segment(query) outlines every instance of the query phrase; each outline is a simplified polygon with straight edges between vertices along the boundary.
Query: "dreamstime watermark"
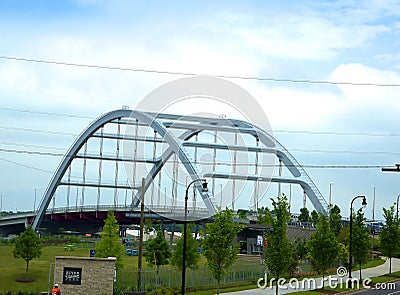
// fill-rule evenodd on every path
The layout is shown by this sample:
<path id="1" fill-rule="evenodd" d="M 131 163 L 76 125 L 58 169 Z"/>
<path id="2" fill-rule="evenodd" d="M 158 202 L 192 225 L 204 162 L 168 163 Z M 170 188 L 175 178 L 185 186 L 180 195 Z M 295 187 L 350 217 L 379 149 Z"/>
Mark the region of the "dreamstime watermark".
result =
<path id="1" fill-rule="evenodd" d="M 275 286 L 279 288 L 284 290 L 288 289 L 297 290 L 308 290 L 319 289 L 324 287 L 328 287 L 332 289 L 335 289 L 342 286 L 348 286 L 351 288 L 358 288 L 371 289 L 372 280 L 369 278 L 365 278 L 361 280 L 357 278 L 351 278 L 347 277 L 348 273 L 346 268 L 341 266 L 342 267 L 337 268 L 337 275 L 334 276 L 330 275 L 326 277 L 322 278 L 305 278 L 301 280 L 294 278 L 287 279 L 285 278 L 280 278 L 278 279 L 272 278 L 268 281 L 268 273 L 265 274 L 264 278 L 259 278 L 257 282 L 258 288 L 266 289 L 267 288 L 271 289 Z M 391 290 L 396 289 L 396 283 L 377 283 L 372 289 Z"/>

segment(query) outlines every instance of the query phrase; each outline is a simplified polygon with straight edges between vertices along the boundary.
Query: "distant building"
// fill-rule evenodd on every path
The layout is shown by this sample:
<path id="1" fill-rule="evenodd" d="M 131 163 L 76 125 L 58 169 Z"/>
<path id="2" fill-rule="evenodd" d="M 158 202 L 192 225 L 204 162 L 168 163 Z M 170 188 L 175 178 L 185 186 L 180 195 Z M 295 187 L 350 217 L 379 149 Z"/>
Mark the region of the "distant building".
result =
<path id="1" fill-rule="evenodd" d="M 240 244 L 240 254 L 261 255 L 264 251 L 264 247 L 266 244 L 265 238 L 265 234 L 272 231 L 272 227 L 270 225 L 262 224 L 246 224 L 244 229 L 237 235 L 237 240 Z M 315 231 L 315 228 L 289 227 L 288 227 L 287 231 L 287 235 L 290 240 L 294 240 L 297 238 L 308 240 L 313 232 Z"/>

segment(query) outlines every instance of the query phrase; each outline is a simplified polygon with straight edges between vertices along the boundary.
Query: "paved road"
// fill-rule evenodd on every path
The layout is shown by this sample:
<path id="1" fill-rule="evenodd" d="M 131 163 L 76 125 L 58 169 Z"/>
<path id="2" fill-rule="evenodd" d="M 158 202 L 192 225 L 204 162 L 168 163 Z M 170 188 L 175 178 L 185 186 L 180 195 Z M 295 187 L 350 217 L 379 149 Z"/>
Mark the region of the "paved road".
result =
<path id="1" fill-rule="evenodd" d="M 282 284 L 282 288 L 279 290 L 279 294 L 285 294 L 300 291 L 314 290 L 322 286 L 322 278 L 316 278 L 314 283 L 310 283 L 306 282 L 305 284 L 299 283 L 299 288 L 292 288 L 296 285 L 294 281 L 292 284 Z M 385 274 L 389 272 L 389 259 L 385 263 L 379 266 L 363 270 L 362 273 L 362 279 L 379 276 Z M 265 288 L 259 288 L 234 292 L 226 293 L 224 294 L 239 295 L 264 295 L 275 294 L 275 286 L 272 290 L 269 286 Z M 369 295 L 373 295 L 377 294 L 381 295 L 385 294 L 394 293 L 391 295 L 400 295 L 400 286 L 396 285 L 397 289 L 393 290 L 381 290 L 378 292 L 378 290 L 370 290 L 365 293 L 363 292 L 357 294 Z M 332 275 L 330 277 L 332 283 L 337 283 L 346 282 L 347 276 Z M 400 259 L 394 258 L 392 260 L 392 271 L 400 271 Z M 352 274 L 353 278 L 359 278 L 359 271 L 353 271 Z M 259 283 L 264 285 L 264 279 Z M 325 285 L 327 285 L 329 281 L 325 280 Z M 372 293 L 377 291 L 378 293 Z"/>
<path id="2" fill-rule="evenodd" d="M 375 289 L 367 290 L 356 293 L 358 295 L 399 295 L 400 293 L 400 282 L 395 282 L 397 283 L 387 283 L 380 286 L 377 286 L 377 289 Z"/>

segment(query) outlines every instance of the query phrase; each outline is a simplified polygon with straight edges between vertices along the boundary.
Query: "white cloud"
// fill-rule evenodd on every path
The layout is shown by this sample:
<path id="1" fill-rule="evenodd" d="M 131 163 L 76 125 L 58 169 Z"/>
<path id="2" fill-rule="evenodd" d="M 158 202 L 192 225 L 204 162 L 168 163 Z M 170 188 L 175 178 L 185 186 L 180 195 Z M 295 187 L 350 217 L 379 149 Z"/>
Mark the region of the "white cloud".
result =
<path id="1" fill-rule="evenodd" d="M 330 75 L 329 80 L 335 82 L 348 82 L 361 83 L 384 84 L 400 84 L 400 73 L 393 71 L 381 70 L 358 63 L 352 63 L 348 64 L 343 64 L 338 66 Z M 397 98 L 398 94 L 398 87 L 370 86 L 346 85 L 337 85 L 345 99 L 353 104 L 358 104 L 364 106 L 372 106 L 381 104 L 396 108 L 400 107 L 400 103 Z"/>
<path id="2" fill-rule="evenodd" d="M 260 51 L 261 53 L 283 58 L 289 58 L 303 60 L 322 60 L 330 58 L 336 55 L 338 50 L 361 47 L 366 42 L 373 38 L 379 33 L 387 30 L 382 26 L 377 26 L 359 25 L 350 27 L 337 25 L 325 19 L 295 16 L 289 20 L 277 18 L 268 23 L 261 24 L 255 28 L 242 28 L 237 30 L 238 35 L 242 38 L 246 45 Z M 353 33 L 357 31 L 356 35 Z"/>
<path id="3" fill-rule="evenodd" d="M 271 88 L 261 84 L 256 85 L 251 85 L 248 89 L 250 93 L 254 95 L 263 108 L 271 123 L 272 129 L 277 128 L 293 128 L 294 125 L 296 129 L 308 129 L 323 128 L 331 118 L 331 114 L 338 112 L 338 98 L 332 93 L 326 90 L 315 91 L 311 90 L 292 89 L 285 87 L 277 87 Z"/>

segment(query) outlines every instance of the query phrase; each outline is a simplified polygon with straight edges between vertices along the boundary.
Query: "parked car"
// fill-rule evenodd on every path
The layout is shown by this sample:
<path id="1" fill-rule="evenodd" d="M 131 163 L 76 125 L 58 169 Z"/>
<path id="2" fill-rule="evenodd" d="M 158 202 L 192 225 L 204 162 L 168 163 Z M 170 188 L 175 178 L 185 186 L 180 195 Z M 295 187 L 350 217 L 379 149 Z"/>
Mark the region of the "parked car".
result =
<path id="1" fill-rule="evenodd" d="M 126 249 L 126 255 L 131 256 L 137 256 L 139 255 L 139 251 L 135 249 Z"/>
<path id="2" fill-rule="evenodd" d="M 372 234 L 379 234 L 381 231 L 383 227 L 383 223 L 381 222 L 369 222 L 367 225 L 370 230 L 371 230 Z"/>

